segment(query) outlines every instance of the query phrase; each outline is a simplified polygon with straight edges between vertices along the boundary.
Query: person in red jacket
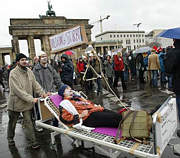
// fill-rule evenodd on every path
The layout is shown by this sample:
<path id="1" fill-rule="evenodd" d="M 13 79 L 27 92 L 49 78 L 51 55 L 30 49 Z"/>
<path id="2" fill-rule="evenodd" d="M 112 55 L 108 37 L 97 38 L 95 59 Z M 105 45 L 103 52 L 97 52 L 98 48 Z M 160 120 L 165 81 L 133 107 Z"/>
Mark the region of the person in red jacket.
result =
<path id="1" fill-rule="evenodd" d="M 117 88 L 119 79 L 120 76 L 121 79 L 123 91 L 124 90 L 128 89 L 126 87 L 126 85 L 124 79 L 124 71 L 123 73 L 124 69 L 124 65 L 123 60 L 121 52 L 120 55 L 115 55 L 113 56 L 114 60 L 114 67 L 115 77 L 113 87 L 116 88 Z"/>
<path id="2" fill-rule="evenodd" d="M 82 59 L 83 58 L 79 58 L 78 62 L 77 63 L 77 67 L 78 73 L 84 72 L 85 70 L 84 71 L 85 67 L 84 63 Z"/>
<path id="3" fill-rule="evenodd" d="M 82 87 L 83 83 L 83 80 L 82 79 L 84 74 L 85 68 L 85 64 L 83 60 L 81 59 L 83 58 L 79 58 L 79 60 L 77 62 L 77 71 L 80 77 L 80 83 Z"/>

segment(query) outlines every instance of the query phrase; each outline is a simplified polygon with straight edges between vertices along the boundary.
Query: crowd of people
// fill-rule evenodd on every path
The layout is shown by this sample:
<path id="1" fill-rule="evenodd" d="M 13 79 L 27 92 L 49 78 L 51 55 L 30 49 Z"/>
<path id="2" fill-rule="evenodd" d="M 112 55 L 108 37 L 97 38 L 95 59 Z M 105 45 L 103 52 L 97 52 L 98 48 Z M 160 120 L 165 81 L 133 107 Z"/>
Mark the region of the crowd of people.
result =
<path id="1" fill-rule="evenodd" d="M 15 145 L 14 139 L 16 123 L 21 112 L 24 120 L 25 133 L 33 149 L 39 148 L 39 144 L 37 143 L 33 127 L 32 112 L 33 106 L 37 107 L 38 96 L 45 97 L 58 90 L 63 85 L 69 85 L 73 90 L 76 78 L 78 78 L 80 85 L 88 91 L 95 90 L 99 96 L 102 92 L 103 87 L 102 80 L 102 74 L 105 74 L 111 88 L 116 91 L 119 84 L 119 80 L 120 78 L 123 91 L 127 91 L 128 83 L 132 81 L 136 81 L 142 84 L 147 83 L 153 88 L 159 88 L 172 90 L 173 87 L 176 93 L 178 109 L 180 106 L 179 97 L 180 95 L 178 66 L 179 58 L 178 53 L 171 61 L 173 66 L 171 71 L 168 71 L 169 65 L 169 59 L 174 56 L 167 57 L 170 52 L 175 51 L 179 52 L 179 40 L 175 40 L 175 49 L 169 48 L 156 50 L 154 49 L 148 52 L 144 52 L 136 54 L 131 51 L 129 52 L 115 52 L 111 55 L 98 56 L 92 53 L 90 53 L 86 56 L 79 57 L 74 64 L 69 55 L 64 54 L 57 60 L 48 60 L 48 57 L 46 53 L 42 51 L 39 56 L 34 58 L 31 66 L 28 62 L 28 58 L 22 53 L 17 54 L 16 61 L 10 66 L 0 67 L 0 83 L 5 90 L 4 80 L 6 80 L 9 86 L 8 113 L 9 116 L 8 131 L 7 137 L 9 145 Z M 56 119 L 53 120 L 53 125 L 57 127 L 58 123 Z M 39 117 L 37 108 L 33 108 L 37 111 L 37 117 Z M 180 136 L 180 130 L 176 133 Z M 174 85 L 172 84 L 172 80 L 175 80 Z M 166 86 L 167 82 L 169 86 Z M 95 86 L 98 89 L 94 89 Z M 158 79 L 160 81 L 159 85 Z M 180 119 L 180 112 L 179 117 Z"/>
<path id="2" fill-rule="evenodd" d="M 7 91 L 8 91 L 8 84 L 9 74 L 11 70 L 12 68 L 13 70 L 13 66 L 12 65 L 14 64 L 10 65 L 0 66 L 0 84 L 2 87 L 4 92 Z"/>
<path id="3" fill-rule="evenodd" d="M 121 79 L 122 87 L 123 91 L 126 91 L 128 84 L 128 82 L 134 80 L 138 81 L 142 84 L 148 82 L 151 87 L 158 88 L 158 87 L 163 89 L 167 88 L 172 91 L 172 75 L 165 72 L 164 63 L 164 58 L 166 54 L 171 47 L 166 48 L 157 50 L 153 49 L 150 51 L 137 54 L 132 51 L 128 52 L 121 52 L 113 53 L 113 55 L 106 55 L 97 57 L 92 53 L 88 54 L 88 56 L 84 56 L 77 58 L 76 62 L 72 62 L 71 56 L 64 54 L 56 61 L 52 59 L 48 61 L 48 58 L 46 54 L 41 52 L 41 55 L 34 58 L 33 62 L 34 63 L 28 66 L 33 70 L 37 80 L 44 88 L 53 92 L 56 90 L 52 86 L 53 83 L 49 83 L 48 81 L 52 81 L 52 76 L 55 80 L 55 86 L 58 82 L 59 77 L 62 81 L 62 82 L 68 85 L 72 88 L 74 84 L 80 83 L 81 86 L 87 90 L 95 90 L 99 95 L 102 91 L 102 79 L 101 74 L 104 73 L 109 83 L 110 87 L 116 90 L 119 85 L 119 79 Z M 9 73 L 16 65 L 15 61 L 12 65 L 5 65 L 4 67 L 0 67 L 0 83 L 4 89 L 4 91 L 6 90 L 5 86 L 8 87 Z M 87 70 L 88 64 L 92 66 L 96 72 L 95 74 L 94 72 L 90 67 Z M 47 64 L 47 70 L 42 68 Z M 102 68 L 102 71 L 100 67 L 101 62 Z M 97 79 L 94 82 L 93 78 Z M 45 55 L 41 57 L 42 53 Z M 48 76 L 51 76 L 49 80 Z M 97 76 L 96 73 L 100 74 Z M 52 74 L 54 75 L 47 75 Z M 97 89 L 94 88 L 97 87 Z"/>
<path id="4" fill-rule="evenodd" d="M 132 51 L 128 52 L 121 53 L 121 52 L 114 53 L 113 55 L 100 56 L 99 58 L 102 65 L 102 71 L 105 75 L 105 76 L 108 80 L 110 87 L 114 89 L 112 90 L 116 90 L 119 85 L 119 79 L 121 79 L 122 87 L 123 91 L 126 91 L 129 82 L 132 81 L 136 80 L 138 82 L 142 84 L 147 83 L 153 88 L 157 88 L 166 89 L 166 88 L 171 91 L 173 87 L 172 82 L 172 75 L 165 72 L 164 59 L 166 55 L 166 54 L 171 48 L 172 47 L 168 47 L 167 48 L 157 50 L 153 49 L 151 51 L 139 53 L 137 54 Z M 88 62 L 88 58 L 82 58 L 80 57 L 77 62 L 77 71 L 76 71 L 78 75 L 81 79 L 80 84 L 86 83 L 89 91 L 93 88 L 93 82 L 91 81 L 87 82 L 83 82 L 82 79 L 83 75 L 86 70 Z M 101 75 L 101 73 L 97 66 L 100 65 L 96 62 L 98 61 L 97 57 L 90 53 L 89 58 L 89 64 L 95 69 L 97 73 Z M 95 74 L 90 68 L 86 73 L 86 79 L 92 78 L 96 75 Z M 97 78 L 97 88 L 98 87 L 97 91 L 102 91 L 102 82 L 99 82 L 98 79 L 102 79 L 101 78 Z"/>

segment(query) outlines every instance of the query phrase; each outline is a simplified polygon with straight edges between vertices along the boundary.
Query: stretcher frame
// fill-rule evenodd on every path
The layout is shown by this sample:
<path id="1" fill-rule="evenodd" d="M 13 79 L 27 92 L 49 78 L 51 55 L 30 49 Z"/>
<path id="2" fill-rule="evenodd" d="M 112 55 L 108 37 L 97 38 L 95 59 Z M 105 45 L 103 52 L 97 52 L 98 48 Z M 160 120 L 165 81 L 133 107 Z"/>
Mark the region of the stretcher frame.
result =
<path id="1" fill-rule="evenodd" d="M 60 121 L 58 116 L 59 112 L 59 110 L 54 106 L 49 97 L 48 97 L 44 99 L 44 104 L 47 109 L 58 119 L 59 123 L 59 127 L 55 127 L 44 122 L 47 121 L 42 118 L 44 117 L 42 113 L 41 114 L 40 100 L 38 105 L 39 107 L 41 119 L 36 121 L 36 125 L 49 130 L 53 131 L 51 134 L 51 140 L 52 144 L 55 144 L 55 140 L 54 136 L 58 134 L 63 134 L 73 142 L 76 147 L 80 147 L 80 142 L 83 141 L 91 142 L 93 147 L 95 147 L 106 155 L 112 158 L 116 158 L 123 152 L 128 153 L 137 157 L 156 158 L 160 158 L 162 155 L 163 151 L 159 152 L 157 144 L 158 140 L 156 129 L 157 123 L 160 119 L 160 118 L 159 114 L 162 109 L 166 107 L 167 103 L 174 97 L 169 97 L 153 115 L 152 139 L 148 145 L 138 143 L 131 140 L 121 140 L 119 144 L 115 144 L 113 140 L 115 138 L 114 137 L 101 134 L 93 132 L 86 131 L 74 129 L 75 128 L 70 128 Z M 176 129 L 171 129 L 173 133 L 172 132 L 172 136 Z M 167 145 L 169 141 L 168 141 L 166 145 L 165 146 Z M 176 111 L 176 106 L 175 109 Z M 170 137 L 169 140 L 171 139 Z"/>

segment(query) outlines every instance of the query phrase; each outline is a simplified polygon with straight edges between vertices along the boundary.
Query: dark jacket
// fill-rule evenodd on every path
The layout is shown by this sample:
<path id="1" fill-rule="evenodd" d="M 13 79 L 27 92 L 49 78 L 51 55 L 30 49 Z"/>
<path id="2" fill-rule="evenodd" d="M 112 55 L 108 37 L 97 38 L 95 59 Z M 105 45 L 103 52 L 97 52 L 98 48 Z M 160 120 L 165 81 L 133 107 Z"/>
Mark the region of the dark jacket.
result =
<path id="1" fill-rule="evenodd" d="M 167 63 L 164 64 L 166 65 L 170 68 L 167 68 L 172 70 L 168 70 L 168 73 L 172 72 L 170 73 L 173 74 L 173 86 L 174 92 L 178 95 L 180 95 L 180 46 L 176 46 L 176 48 L 172 49 L 168 52 L 167 52 L 166 57 L 167 58 L 163 61 Z M 166 68 L 166 66 L 164 67 Z M 166 69 L 164 70 L 166 71 Z"/>
<path id="2" fill-rule="evenodd" d="M 109 61 L 105 60 L 104 64 L 105 72 L 106 76 L 109 78 L 113 77 L 114 75 L 114 71 L 113 66 L 111 61 Z"/>
<path id="3" fill-rule="evenodd" d="M 130 68 L 135 67 L 135 60 L 133 54 L 132 53 L 127 57 L 127 61 L 128 65 Z"/>
<path id="4" fill-rule="evenodd" d="M 70 82 L 73 82 L 73 79 L 74 67 L 72 63 L 69 59 L 67 55 L 65 54 L 64 53 L 61 57 L 61 58 L 65 58 L 65 62 L 62 63 L 61 68 L 62 70 L 60 76 L 61 74 L 61 79 L 64 83 L 64 81 Z"/>
<path id="5" fill-rule="evenodd" d="M 86 70 L 87 69 L 87 73 L 86 73 L 85 77 L 86 79 L 90 79 L 93 78 L 93 72 L 91 68 L 88 68 L 88 70 L 87 67 L 88 66 L 88 62 L 85 62 L 85 72 Z M 90 61 L 90 64 L 93 68 L 93 61 Z"/>
<path id="6" fill-rule="evenodd" d="M 43 67 L 39 64 L 41 63 L 39 63 L 35 65 L 33 69 L 33 72 L 36 78 L 36 79 L 41 86 L 43 87 L 44 91 L 49 92 L 56 92 L 56 88 L 59 88 L 62 84 L 60 77 L 56 71 L 52 66 L 48 64 L 46 68 Z"/>
<path id="7" fill-rule="evenodd" d="M 145 69 L 144 59 L 142 54 L 138 54 L 136 57 L 136 69 L 142 71 L 146 70 Z"/>
<path id="8" fill-rule="evenodd" d="M 161 72 L 165 72 L 164 63 L 164 61 L 165 53 L 161 52 L 159 55 L 160 68 Z"/>
<path id="9" fill-rule="evenodd" d="M 3 78 L 3 70 L 0 66 L 0 79 L 2 82 Z"/>

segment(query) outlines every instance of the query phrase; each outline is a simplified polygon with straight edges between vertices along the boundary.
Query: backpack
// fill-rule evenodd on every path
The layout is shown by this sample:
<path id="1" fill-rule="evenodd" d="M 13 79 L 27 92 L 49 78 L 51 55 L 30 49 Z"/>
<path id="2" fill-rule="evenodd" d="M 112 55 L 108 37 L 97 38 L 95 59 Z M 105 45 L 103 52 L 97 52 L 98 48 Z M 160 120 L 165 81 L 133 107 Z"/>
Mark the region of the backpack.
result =
<path id="1" fill-rule="evenodd" d="M 141 110 L 140 111 L 134 110 L 129 110 L 122 113 L 122 120 L 120 121 L 116 135 L 115 139 L 114 137 L 114 141 L 117 145 L 121 139 L 119 139 L 119 135 L 121 130 L 121 136 L 125 138 L 130 138 L 138 142 L 142 142 L 143 139 L 148 138 L 150 137 L 150 133 L 152 126 L 152 118 L 150 114 L 148 114 L 148 112 Z"/>

